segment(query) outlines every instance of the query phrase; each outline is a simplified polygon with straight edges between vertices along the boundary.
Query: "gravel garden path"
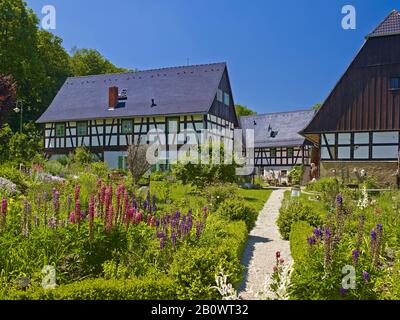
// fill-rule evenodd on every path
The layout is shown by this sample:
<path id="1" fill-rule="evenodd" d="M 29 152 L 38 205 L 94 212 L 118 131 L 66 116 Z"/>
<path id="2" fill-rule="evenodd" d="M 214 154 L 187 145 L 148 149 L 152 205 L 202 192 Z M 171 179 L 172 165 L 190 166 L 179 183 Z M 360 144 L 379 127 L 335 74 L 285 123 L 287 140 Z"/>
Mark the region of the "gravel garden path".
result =
<path id="1" fill-rule="evenodd" d="M 279 209 L 282 203 L 284 192 L 289 189 L 278 189 L 273 191 L 260 213 L 255 227 L 250 233 L 248 241 L 242 258 L 242 262 L 245 266 L 243 281 L 238 291 L 241 299 L 246 300 L 257 300 L 257 293 L 263 291 L 266 282 L 269 278 L 272 272 L 276 260 L 275 253 L 280 250 L 281 256 L 287 262 L 291 261 L 289 242 L 282 239 L 277 227 L 276 223 L 279 213 Z"/>

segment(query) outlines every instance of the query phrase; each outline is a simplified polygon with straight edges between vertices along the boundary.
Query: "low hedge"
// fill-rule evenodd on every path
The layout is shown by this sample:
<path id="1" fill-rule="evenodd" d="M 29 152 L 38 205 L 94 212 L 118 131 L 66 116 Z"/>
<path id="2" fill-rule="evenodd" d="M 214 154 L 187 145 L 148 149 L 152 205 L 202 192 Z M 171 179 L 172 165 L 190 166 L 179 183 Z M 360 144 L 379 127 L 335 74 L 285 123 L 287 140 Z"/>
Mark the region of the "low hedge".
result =
<path id="1" fill-rule="evenodd" d="M 322 225 L 324 217 L 319 211 L 319 208 L 317 208 L 317 203 L 315 204 L 311 202 L 306 203 L 304 199 L 300 197 L 293 197 L 285 195 L 282 205 L 279 212 L 279 216 L 277 220 L 277 224 L 280 232 L 282 236 L 285 240 L 289 240 L 289 237 L 292 226 L 295 222 L 301 221 L 305 221 L 314 227 L 318 227 Z"/>
<path id="2" fill-rule="evenodd" d="M 249 232 L 254 226 L 258 214 L 254 208 L 246 204 L 244 200 L 239 198 L 235 198 L 233 199 L 228 199 L 221 203 L 221 204 L 216 212 L 216 214 L 220 216 L 223 220 L 233 221 L 237 221 L 241 220 L 245 222 Z"/>
<path id="3" fill-rule="evenodd" d="M 290 245 L 291 255 L 296 263 L 302 260 L 307 256 L 308 252 L 308 247 L 307 238 L 311 235 L 313 231 L 313 227 L 310 226 L 307 222 L 303 221 L 298 221 L 293 224 L 291 228 L 290 235 Z"/>
<path id="4" fill-rule="evenodd" d="M 172 300 L 177 299 L 176 291 L 174 282 L 164 276 L 156 278 L 145 278 L 125 280 L 89 279 L 78 281 L 70 284 L 58 286 L 54 289 L 32 288 L 25 291 L 18 290 L 14 288 L 3 289 L 0 293 L 0 300 L 161 300 L 168 299 Z"/>

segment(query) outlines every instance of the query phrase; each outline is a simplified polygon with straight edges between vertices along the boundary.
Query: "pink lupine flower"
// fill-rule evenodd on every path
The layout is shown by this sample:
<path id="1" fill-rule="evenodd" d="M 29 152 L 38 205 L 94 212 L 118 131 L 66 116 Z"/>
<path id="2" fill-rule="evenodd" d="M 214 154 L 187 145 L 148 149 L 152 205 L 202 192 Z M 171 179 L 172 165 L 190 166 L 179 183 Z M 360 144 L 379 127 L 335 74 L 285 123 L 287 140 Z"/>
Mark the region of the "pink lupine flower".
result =
<path id="1" fill-rule="evenodd" d="M 89 205 L 89 238 L 92 239 L 93 239 L 93 229 L 94 223 L 95 207 L 95 203 L 94 196 L 92 195 L 90 196 Z"/>
<path id="2" fill-rule="evenodd" d="M 0 221 L 1 227 L 4 227 L 6 223 L 7 209 L 7 199 L 5 198 L 3 198 L 1 204 L 1 219 Z"/>
<path id="3" fill-rule="evenodd" d="M 71 212 L 69 216 L 69 221 L 71 224 L 75 224 L 75 213 L 73 212 Z"/>
<path id="4" fill-rule="evenodd" d="M 115 219 L 115 223 L 117 223 L 121 208 L 121 199 L 122 187 L 121 185 L 117 187 L 116 194 L 116 202 Z"/>
<path id="5" fill-rule="evenodd" d="M 105 230 L 107 233 L 111 231 L 113 225 L 113 221 L 114 211 L 112 204 L 110 204 L 109 207 L 108 211 L 107 209 L 106 223 Z"/>
<path id="6" fill-rule="evenodd" d="M 120 217 L 120 222 L 122 219 L 123 215 L 127 213 L 130 210 L 129 197 L 127 190 L 124 190 L 123 199 L 123 204 L 122 211 Z"/>
<path id="7" fill-rule="evenodd" d="M 80 185 L 78 185 L 75 187 L 75 191 L 74 198 L 75 202 L 78 201 L 80 192 L 80 187 L 81 189 Z"/>
<path id="8" fill-rule="evenodd" d="M 81 217 L 80 212 L 81 214 L 81 208 L 79 198 L 77 201 L 76 199 L 75 208 L 75 223 L 78 223 L 79 225 Z"/>
<path id="9" fill-rule="evenodd" d="M 140 224 L 143 218 L 143 216 L 141 212 L 137 212 L 135 218 L 135 222 L 136 224 Z"/>
<path id="10" fill-rule="evenodd" d="M 131 222 L 135 223 L 134 222 L 135 212 L 136 212 L 135 208 L 129 208 L 126 213 L 125 216 L 124 222 L 125 224 L 129 224 Z"/>

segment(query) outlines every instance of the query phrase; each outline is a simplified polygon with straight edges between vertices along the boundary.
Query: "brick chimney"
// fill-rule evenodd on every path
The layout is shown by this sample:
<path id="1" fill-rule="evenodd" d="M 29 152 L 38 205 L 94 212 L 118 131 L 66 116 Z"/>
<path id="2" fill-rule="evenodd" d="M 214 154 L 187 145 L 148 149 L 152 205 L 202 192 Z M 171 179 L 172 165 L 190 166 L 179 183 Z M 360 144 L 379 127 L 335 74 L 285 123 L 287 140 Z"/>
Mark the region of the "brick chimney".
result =
<path id="1" fill-rule="evenodd" d="M 109 87 L 109 109 L 113 109 L 117 106 L 118 102 L 118 87 L 112 86 L 114 87 Z"/>

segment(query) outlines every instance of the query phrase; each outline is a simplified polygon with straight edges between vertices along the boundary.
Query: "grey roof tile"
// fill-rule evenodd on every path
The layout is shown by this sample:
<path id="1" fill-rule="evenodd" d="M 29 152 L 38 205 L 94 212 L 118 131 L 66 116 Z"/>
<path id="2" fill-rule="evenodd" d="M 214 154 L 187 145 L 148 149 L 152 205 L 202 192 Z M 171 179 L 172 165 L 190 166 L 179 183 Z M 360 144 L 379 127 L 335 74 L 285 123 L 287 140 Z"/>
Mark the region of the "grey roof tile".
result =
<path id="1" fill-rule="evenodd" d="M 400 14 L 397 10 L 393 10 L 375 29 L 374 31 L 367 36 L 367 38 L 372 37 L 385 36 L 389 35 L 400 34 Z"/>
<path id="2" fill-rule="evenodd" d="M 254 141 L 255 147 L 285 147 L 298 146 L 304 144 L 305 138 L 298 134 L 311 120 L 315 114 L 315 110 L 300 110 L 302 111 L 283 112 L 241 117 L 240 122 L 242 129 L 254 129 Z M 275 137 L 271 137 L 271 131 L 277 131 L 277 135 Z M 242 134 L 246 134 L 244 130 Z"/>
<path id="3" fill-rule="evenodd" d="M 226 67 L 226 63 L 209 64 L 167 68 L 125 73 L 98 75 L 68 78 L 44 114 L 38 119 L 38 123 L 121 117 L 167 115 L 195 113 L 206 113 L 211 106 L 224 71 Z M 113 111 L 108 110 L 108 88 L 115 85 L 121 89 L 127 89 L 128 98 L 124 108 L 117 108 Z M 151 99 L 155 99 L 156 107 L 151 107 Z"/>

